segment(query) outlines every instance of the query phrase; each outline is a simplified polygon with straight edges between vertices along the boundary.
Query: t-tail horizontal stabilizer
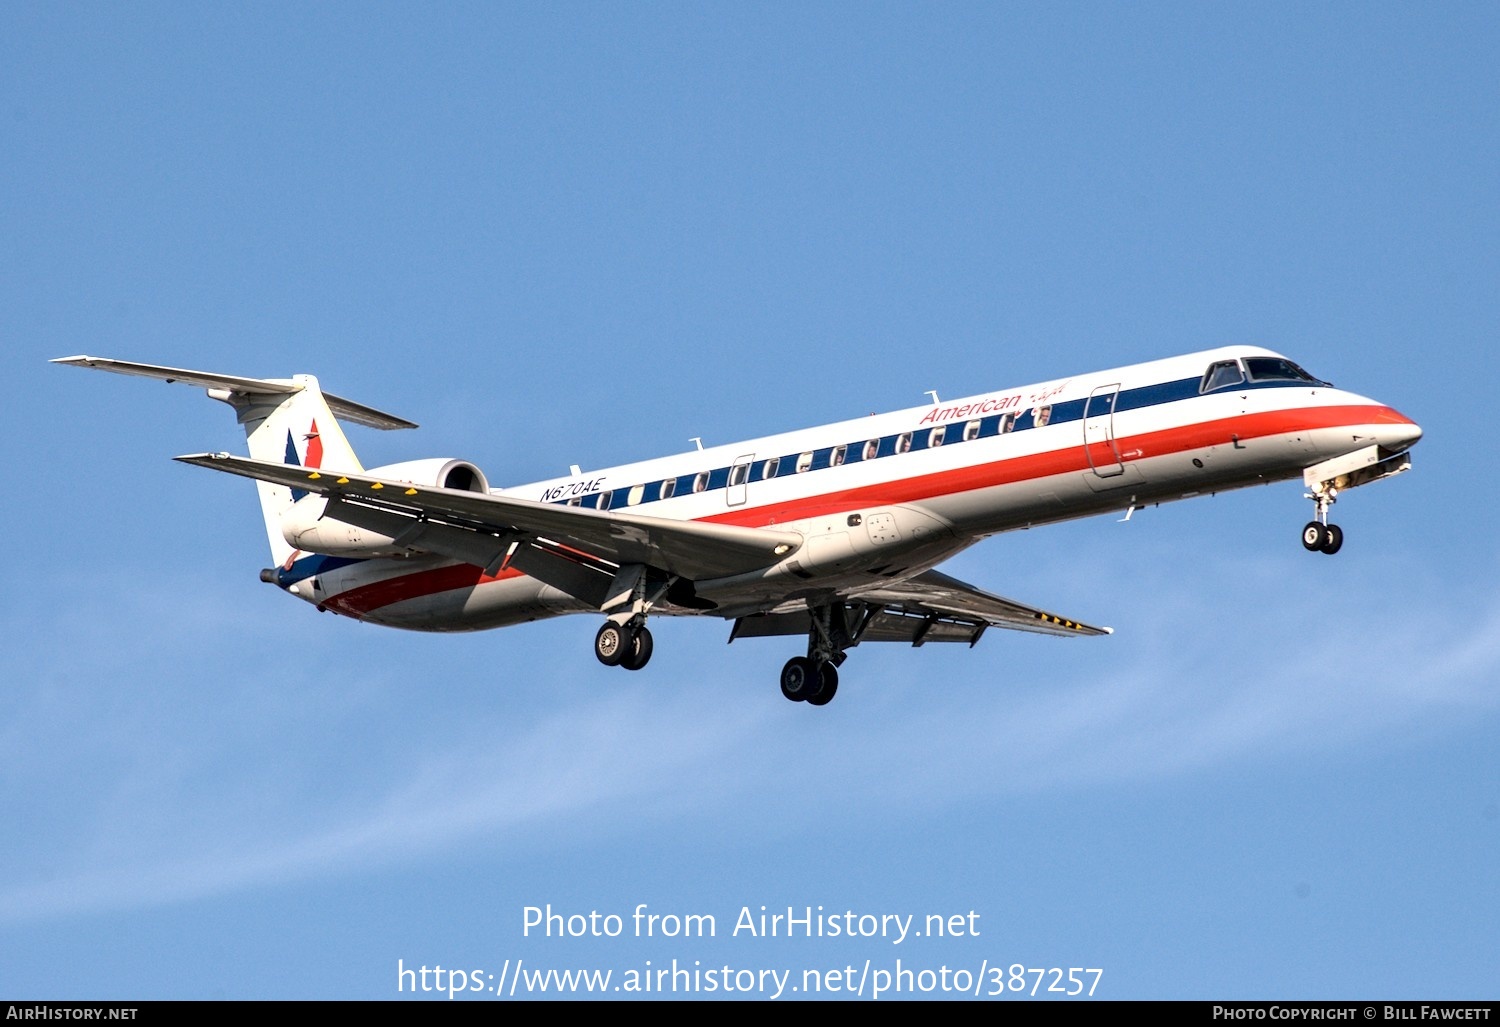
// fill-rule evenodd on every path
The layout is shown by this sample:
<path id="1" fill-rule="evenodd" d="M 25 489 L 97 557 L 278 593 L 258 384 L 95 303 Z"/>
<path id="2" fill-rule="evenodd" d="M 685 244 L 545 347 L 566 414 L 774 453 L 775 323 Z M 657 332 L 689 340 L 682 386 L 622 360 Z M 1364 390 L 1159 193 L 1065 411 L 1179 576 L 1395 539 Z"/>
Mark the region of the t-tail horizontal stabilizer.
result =
<path id="1" fill-rule="evenodd" d="M 290 395 L 303 391 L 305 385 L 295 380 L 251 378 L 82 355 L 54 359 L 50 362 L 191 385 L 225 393 L 224 399 L 231 393 L 252 396 Z M 335 415 L 357 424 L 384 430 L 416 428 L 418 424 L 323 391 L 322 396 Z"/>

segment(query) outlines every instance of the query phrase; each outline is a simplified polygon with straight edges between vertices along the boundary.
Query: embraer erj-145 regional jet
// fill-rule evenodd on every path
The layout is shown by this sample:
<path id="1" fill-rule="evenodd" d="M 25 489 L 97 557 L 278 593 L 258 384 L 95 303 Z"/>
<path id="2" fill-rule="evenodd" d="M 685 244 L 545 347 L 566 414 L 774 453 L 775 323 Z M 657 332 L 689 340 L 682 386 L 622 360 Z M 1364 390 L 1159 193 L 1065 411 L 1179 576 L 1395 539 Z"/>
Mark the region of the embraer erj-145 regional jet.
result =
<path id="1" fill-rule="evenodd" d="M 249 458 L 219 452 L 178 457 L 181 461 L 256 479 L 274 562 L 260 577 L 321 609 L 392 627 L 441 632 L 492 628 L 573 612 L 602 616 L 593 649 L 601 663 L 640 670 L 651 657 L 650 615 L 709 615 L 733 622 L 730 637 L 806 636 L 806 655 L 789 659 L 779 681 L 786 698 L 822 706 L 834 696 L 847 649 L 875 641 L 976 643 L 989 626 L 1061 635 L 1101 635 L 1109 631 L 980 590 L 932 568 L 980 539 L 1010 530 L 1150 505 L 1301 476 L 1316 509 L 1301 538 L 1306 549 L 1334 554 L 1344 538 L 1327 514 L 1340 492 L 1410 469 L 1409 449 L 1423 434 L 1414 422 L 1382 403 L 1336 389 L 1283 357 L 1260 348 L 1228 347 L 633 463 L 497 490 L 471 462 L 437 457 L 364 470 L 336 419 L 388 430 L 415 424 L 321 391 L 313 376 L 263 380 L 82 356 L 55 362 L 196 385 L 233 407 L 248 435 Z"/>

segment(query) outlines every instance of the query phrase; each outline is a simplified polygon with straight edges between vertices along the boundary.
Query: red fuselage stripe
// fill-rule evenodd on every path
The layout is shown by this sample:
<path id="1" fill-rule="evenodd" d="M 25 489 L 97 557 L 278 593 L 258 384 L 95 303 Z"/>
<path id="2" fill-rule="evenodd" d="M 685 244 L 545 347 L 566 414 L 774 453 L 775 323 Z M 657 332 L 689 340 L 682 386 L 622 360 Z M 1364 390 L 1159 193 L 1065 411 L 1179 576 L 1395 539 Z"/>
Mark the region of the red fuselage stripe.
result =
<path id="1" fill-rule="evenodd" d="M 493 576 L 485 574 L 481 568 L 466 564 L 457 564 L 410 573 L 378 581 L 351 589 L 325 601 L 325 607 L 353 617 L 359 617 L 385 606 L 411 599 L 457 589 L 469 588 L 496 581 L 522 576 L 519 571 L 507 567 Z"/>
<path id="2" fill-rule="evenodd" d="M 735 510 L 702 518 L 702 521 L 760 527 L 808 517 L 836 514 L 870 506 L 912 502 L 976 489 L 1090 470 L 1092 466 L 1083 444 L 1071 447 L 891 481 L 782 503 Z M 1229 445 L 1236 436 L 1242 441 L 1293 432 L 1369 424 L 1411 424 L 1410 420 L 1389 407 L 1354 405 L 1334 407 L 1315 407 L 1250 414 L 1181 426 L 1115 440 L 1115 445 L 1130 456 L 1126 463 L 1219 445 Z M 1095 463 L 1111 464 L 1115 461 L 1109 443 L 1097 443 L 1090 447 Z"/>

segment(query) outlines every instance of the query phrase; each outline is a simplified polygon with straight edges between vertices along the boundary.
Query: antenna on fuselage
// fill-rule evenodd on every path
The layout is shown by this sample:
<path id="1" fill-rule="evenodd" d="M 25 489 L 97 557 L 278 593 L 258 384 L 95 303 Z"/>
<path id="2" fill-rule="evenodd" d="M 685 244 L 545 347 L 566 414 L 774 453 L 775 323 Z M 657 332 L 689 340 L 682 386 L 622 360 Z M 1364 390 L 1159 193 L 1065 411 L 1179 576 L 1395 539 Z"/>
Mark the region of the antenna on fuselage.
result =
<path id="1" fill-rule="evenodd" d="M 693 437 L 689 440 L 695 444 L 698 451 L 702 451 L 704 448 L 702 440 L 700 437 Z"/>
<path id="2" fill-rule="evenodd" d="M 936 390 L 927 390 L 925 394 L 931 397 L 933 405 L 939 405 L 941 401 Z"/>

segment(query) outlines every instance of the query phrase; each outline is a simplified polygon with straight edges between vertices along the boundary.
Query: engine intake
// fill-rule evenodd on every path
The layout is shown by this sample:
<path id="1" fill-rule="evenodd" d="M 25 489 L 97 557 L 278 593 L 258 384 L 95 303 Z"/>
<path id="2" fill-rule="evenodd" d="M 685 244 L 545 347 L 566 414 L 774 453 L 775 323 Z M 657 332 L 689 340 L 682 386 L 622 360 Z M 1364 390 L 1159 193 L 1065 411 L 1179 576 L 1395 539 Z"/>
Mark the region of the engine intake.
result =
<path id="1" fill-rule="evenodd" d="M 409 461 L 368 469 L 365 473 L 375 477 L 405 482 L 415 485 L 432 486 L 485 494 L 489 491 L 487 479 L 481 470 L 473 463 L 453 458 L 428 458 Z"/>

